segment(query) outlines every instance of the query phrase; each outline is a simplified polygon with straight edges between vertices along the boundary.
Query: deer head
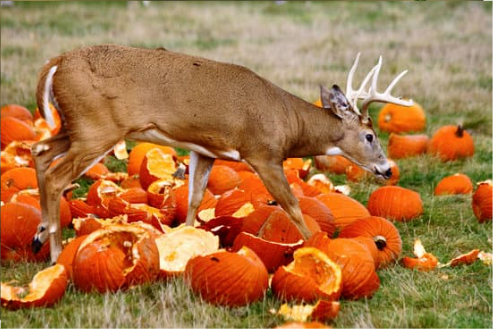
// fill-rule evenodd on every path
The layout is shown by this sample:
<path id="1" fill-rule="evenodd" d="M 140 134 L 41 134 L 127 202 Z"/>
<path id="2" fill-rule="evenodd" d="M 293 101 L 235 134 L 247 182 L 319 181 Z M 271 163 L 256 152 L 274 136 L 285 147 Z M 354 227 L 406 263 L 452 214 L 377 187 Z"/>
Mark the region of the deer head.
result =
<path id="1" fill-rule="evenodd" d="M 328 155 L 343 155 L 361 167 L 373 173 L 386 179 L 390 178 L 392 174 L 387 160 L 372 125 L 372 121 L 368 114 L 368 108 L 371 102 L 379 102 L 392 103 L 405 106 L 410 106 L 413 104 L 412 100 L 407 101 L 391 96 L 390 92 L 396 84 L 408 71 L 404 71 L 400 74 L 392 81 L 387 89 L 382 93 L 377 92 L 377 82 L 382 62 L 382 57 L 380 57 L 378 63 L 367 75 L 361 84 L 359 89 L 355 90 L 352 87 L 352 80 L 358 64 L 360 54 L 358 53 L 355 61 L 348 75 L 345 95 L 336 84 L 329 90 L 321 85 L 321 98 L 323 107 L 331 110 L 336 117 L 340 120 L 342 135 L 336 142 L 336 147 L 330 148 L 327 152 Z M 359 99 L 363 100 L 361 113 L 356 105 Z M 368 90 L 365 90 L 366 86 L 371 78 L 371 85 Z"/>

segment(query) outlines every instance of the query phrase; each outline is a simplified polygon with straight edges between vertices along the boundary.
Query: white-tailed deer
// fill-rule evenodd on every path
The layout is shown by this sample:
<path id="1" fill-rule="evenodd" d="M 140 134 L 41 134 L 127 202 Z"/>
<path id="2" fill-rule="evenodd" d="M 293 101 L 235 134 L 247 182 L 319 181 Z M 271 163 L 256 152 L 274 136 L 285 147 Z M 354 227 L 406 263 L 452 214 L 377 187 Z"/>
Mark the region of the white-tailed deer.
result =
<path id="1" fill-rule="evenodd" d="M 51 247 L 51 258 L 54 262 L 61 251 L 61 233 L 58 212 L 61 194 L 70 183 L 103 157 L 122 139 L 145 141 L 190 149 L 189 182 L 189 205 L 186 223 L 192 225 L 206 186 L 211 166 L 216 158 L 247 162 L 256 170 L 270 193 L 286 211 L 305 239 L 311 235 L 304 222 L 297 200 L 292 194 L 282 168 L 282 161 L 288 157 L 342 154 L 360 166 L 384 178 L 390 177 L 391 171 L 368 116 L 368 105 L 374 101 L 411 105 L 412 101 L 403 101 L 390 95 L 390 90 L 405 72 L 398 76 L 384 93 L 378 93 L 376 85 L 381 64 L 381 59 L 366 77 L 358 90 L 353 90 L 351 85 L 359 54 L 349 74 L 346 95 L 335 85 L 329 90 L 321 86 L 323 110 L 287 92 L 242 66 L 217 62 L 161 49 L 141 49 L 112 45 L 100 45 L 75 50 L 52 59 L 41 69 L 36 97 L 39 108 L 48 122 L 52 121 L 48 103 L 53 103 L 63 120 L 63 128 L 58 135 L 37 143 L 32 148 L 40 191 L 43 218 L 32 243 L 33 250 L 37 251 L 49 239 Z M 61 155 L 65 155 L 54 167 L 48 168 L 52 161 Z M 361 112 L 357 108 L 357 99 L 364 99 Z M 371 78 L 371 87 L 365 89 Z"/>

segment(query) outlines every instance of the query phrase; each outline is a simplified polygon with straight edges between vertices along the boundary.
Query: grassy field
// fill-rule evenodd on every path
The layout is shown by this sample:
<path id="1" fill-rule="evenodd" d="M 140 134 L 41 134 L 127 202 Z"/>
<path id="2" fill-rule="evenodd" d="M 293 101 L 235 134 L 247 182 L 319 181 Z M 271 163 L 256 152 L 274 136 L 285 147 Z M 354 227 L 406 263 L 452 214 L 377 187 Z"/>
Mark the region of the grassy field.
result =
<path id="1" fill-rule="evenodd" d="M 394 92 L 412 98 L 422 105 L 428 115 L 425 133 L 431 136 L 441 125 L 462 123 L 474 137 L 476 151 L 473 158 L 444 164 L 429 156 L 396 161 L 402 171 L 399 185 L 419 192 L 424 202 L 424 215 L 408 223 L 396 223 L 403 241 L 403 255 L 411 256 L 413 241 L 417 238 L 443 262 L 474 248 L 492 252 L 492 224 L 478 224 L 471 208 L 471 196 L 434 197 L 433 190 L 440 178 L 458 172 L 465 173 L 475 182 L 492 178 L 492 3 L 472 2 L 290 2 L 279 5 L 272 2 L 159 2 L 146 7 L 139 2 L 19 2 L 1 11 L 1 104 L 16 103 L 35 109 L 34 93 L 38 71 L 47 59 L 78 46 L 103 43 L 115 43 L 135 46 L 158 47 L 244 65 L 285 89 L 309 101 L 317 100 L 319 83 L 330 86 L 336 82 L 344 87 L 347 73 L 357 52 L 362 51 L 358 81 L 382 54 L 385 60 L 380 79 L 382 86 L 403 69 L 411 70 Z M 278 308 L 280 304 L 269 292 L 264 300 L 244 308 L 230 309 L 208 305 L 192 294 L 181 280 L 134 288 L 129 291 L 105 295 L 80 293 L 71 285 L 62 301 L 55 308 L 12 311 L 1 310 L 2 327 L 270 327 L 283 323 L 282 319 L 269 313 L 269 309 Z M 397 265 L 378 271 L 382 285 L 373 298 L 356 301 L 342 301 L 340 314 L 332 325 L 336 327 L 427 327 L 492 328 L 492 268 L 477 262 L 471 266 L 439 269 L 428 273 L 410 271 Z M 27 283 L 45 264 L 19 264 L 3 263 L 1 267 L 2 281 L 16 280 Z M 353 197 L 366 204 L 369 194 L 379 186 L 373 180 L 360 183 L 352 183 Z M 345 183 L 344 176 L 329 176 L 335 183 Z M 388 134 L 379 133 L 383 147 L 387 146 Z M 378 105 L 371 109 L 372 116 L 377 117 Z"/>

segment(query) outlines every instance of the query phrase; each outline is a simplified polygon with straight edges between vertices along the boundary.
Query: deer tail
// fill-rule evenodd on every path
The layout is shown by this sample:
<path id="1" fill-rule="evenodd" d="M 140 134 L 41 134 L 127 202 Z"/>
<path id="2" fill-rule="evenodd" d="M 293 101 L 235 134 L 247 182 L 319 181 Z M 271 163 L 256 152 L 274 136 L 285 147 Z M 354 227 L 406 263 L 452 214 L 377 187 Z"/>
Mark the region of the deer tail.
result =
<path id="1" fill-rule="evenodd" d="M 57 104 L 53 90 L 53 83 L 55 74 L 61 61 L 60 56 L 49 61 L 42 69 L 39 75 L 36 97 L 37 105 L 41 115 L 47 122 L 50 128 L 54 128 L 56 124 L 53 114 L 50 108 L 50 104 L 56 109 L 62 121 L 62 127 L 64 126 L 63 121 L 63 114 L 58 104 Z"/>

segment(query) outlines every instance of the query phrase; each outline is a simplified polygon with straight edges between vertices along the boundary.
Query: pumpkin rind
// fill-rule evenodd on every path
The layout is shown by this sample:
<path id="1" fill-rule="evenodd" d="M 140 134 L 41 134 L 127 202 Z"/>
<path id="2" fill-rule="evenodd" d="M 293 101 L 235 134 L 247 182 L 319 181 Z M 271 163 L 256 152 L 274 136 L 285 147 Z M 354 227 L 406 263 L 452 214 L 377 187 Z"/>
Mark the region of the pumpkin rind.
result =
<path id="1" fill-rule="evenodd" d="M 469 177 L 463 174 L 458 173 L 453 175 L 445 177 L 441 180 L 440 180 L 435 188 L 434 193 L 435 195 L 458 194 L 470 194 L 473 190 L 473 186 L 472 182 Z"/>
<path id="2" fill-rule="evenodd" d="M 157 247 L 150 231 L 140 227 L 129 225 L 119 225 L 115 224 L 95 231 L 86 237 L 79 247 L 73 263 L 73 282 L 81 291 L 88 292 L 95 290 L 102 292 L 113 292 L 134 285 L 154 281 L 159 273 L 159 256 Z"/>
<path id="3" fill-rule="evenodd" d="M 342 289 L 341 296 L 347 299 L 357 299 L 365 297 L 371 297 L 378 289 L 380 285 L 380 280 L 375 271 L 374 261 L 370 253 L 364 245 L 353 239 L 339 238 L 331 240 L 323 233 L 316 233 L 303 245 L 306 247 L 315 247 L 326 253 L 329 258 L 334 261 L 341 267 L 342 273 L 342 281 L 343 285 Z"/>
<path id="4" fill-rule="evenodd" d="M 426 115 L 422 108 L 418 103 L 414 102 L 414 105 L 407 107 L 391 103 L 388 103 L 380 110 L 378 118 L 378 126 L 381 131 L 392 132 L 396 133 L 411 132 L 415 131 L 416 132 L 421 131 L 425 128 L 426 122 Z"/>
<path id="5" fill-rule="evenodd" d="M 316 198 L 324 203 L 331 211 L 334 217 L 334 223 L 337 228 L 342 228 L 358 219 L 370 216 L 369 211 L 360 203 L 354 199 L 348 196 L 338 193 L 334 192 L 317 196 Z"/>
<path id="6" fill-rule="evenodd" d="M 406 221 L 411 220 L 419 216 L 423 213 L 423 204 L 420 196 L 417 192 L 397 186 L 383 186 L 372 192 L 369 198 L 367 207 L 371 215 L 398 221 Z"/>
<path id="7" fill-rule="evenodd" d="M 244 306 L 248 304 L 262 299 L 268 287 L 268 274 L 264 265 L 257 255 L 246 246 L 236 253 L 223 250 L 204 256 L 198 256 L 191 259 L 187 264 L 184 275 L 187 282 L 193 291 L 201 296 L 206 301 L 212 304 L 234 307 Z"/>
<path id="8" fill-rule="evenodd" d="M 274 293 L 278 298 L 288 301 L 301 301 L 309 303 L 318 299 L 337 300 L 340 296 L 342 284 L 342 275 L 341 268 L 324 253 L 320 249 L 309 247 L 303 247 L 295 251 L 293 255 L 295 259 L 289 265 L 279 267 L 273 276 L 271 286 Z"/>
<path id="9" fill-rule="evenodd" d="M 281 266 L 289 264 L 293 259 L 293 255 L 294 251 L 301 247 L 303 243 L 302 239 L 296 243 L 285 244 L 266 240 L 245 232 L 240 232 L 235 240 L 232 247 L 232 251 L 237 251 L 245 246 L 249 248 L 257 254 L 264 264 L 269 273 L 273 273 Z"/>
<path id="10" fill-rule="evenodd" d="M 388 156 L 394 159 L 399 159 L 408 157 L 417 156 L 426 153 L 428 145 L 429 139 L 427 135 L 401 135 L 392 133 L 389 138 L 387 152 L 388 150 Z"/>
<path id="11" fill-rule="evenodd" d="M 472 197 L 472 205 L 473 211 L 477 219 L 481 223 L 492 220 L 492 197 L 493 191 L 492 180 L 487 181 L 478 183 L 478 186 Z"/>
<path id="12" fill-rule="evenodd" d="M 461 158 L 472 157 L 474 154 L 474 143 L 472 137 L 467 131 L 463 130 L 462 126 L 447 125 L 438 129 L 432 137 L 428 146 L 428 154 L 437 155 L 443 161 L 452 161 Z"/>
<path id="13" fill-rule="evenodd" d="M 39 307 L 46 307 L 51 306 L 58 302 L 64 295 L 68 281 L 66 268 L 58 263 L 37 273 L 27 288 L 21 287 L 15 287 L 5 283 L 1 282 L 1 302 L 2 306 L 12 310 L 15 310 L 20 308 Z M 18 296 L 24 294 L 27 290 L 28 294 L 22 297 Z"/>
<path id="14" fill-rule="evenodd" d="M 2 260 L 11 260 L 18 261 L 22 260 L 39 261 L 45 260 L 49 254 L 49 243 L 45 243 L 38 253 L 34 254 L 31 249 L 31 244 L 38 227 L 41 221 L 41 211 L 34 207 L 26 204 L 12 202 L 1 206 L 1 219 L 0 223 L 1 227 L 0 231 L 1 257 Z"/>
<path id="15" fill-rule="evenodd" d="M 399 232 L 393 223 L 384 218 L 375 216 L 360 219 L 349 225 L 343 228 L 339 235 L 342 238 L 352 238 L 360 236 L 372 239 L 376 246 L 378 251 L 378 263 L 377 268 L 382 268 L 397 260 L 402 250 L 402 241 Z"/>

